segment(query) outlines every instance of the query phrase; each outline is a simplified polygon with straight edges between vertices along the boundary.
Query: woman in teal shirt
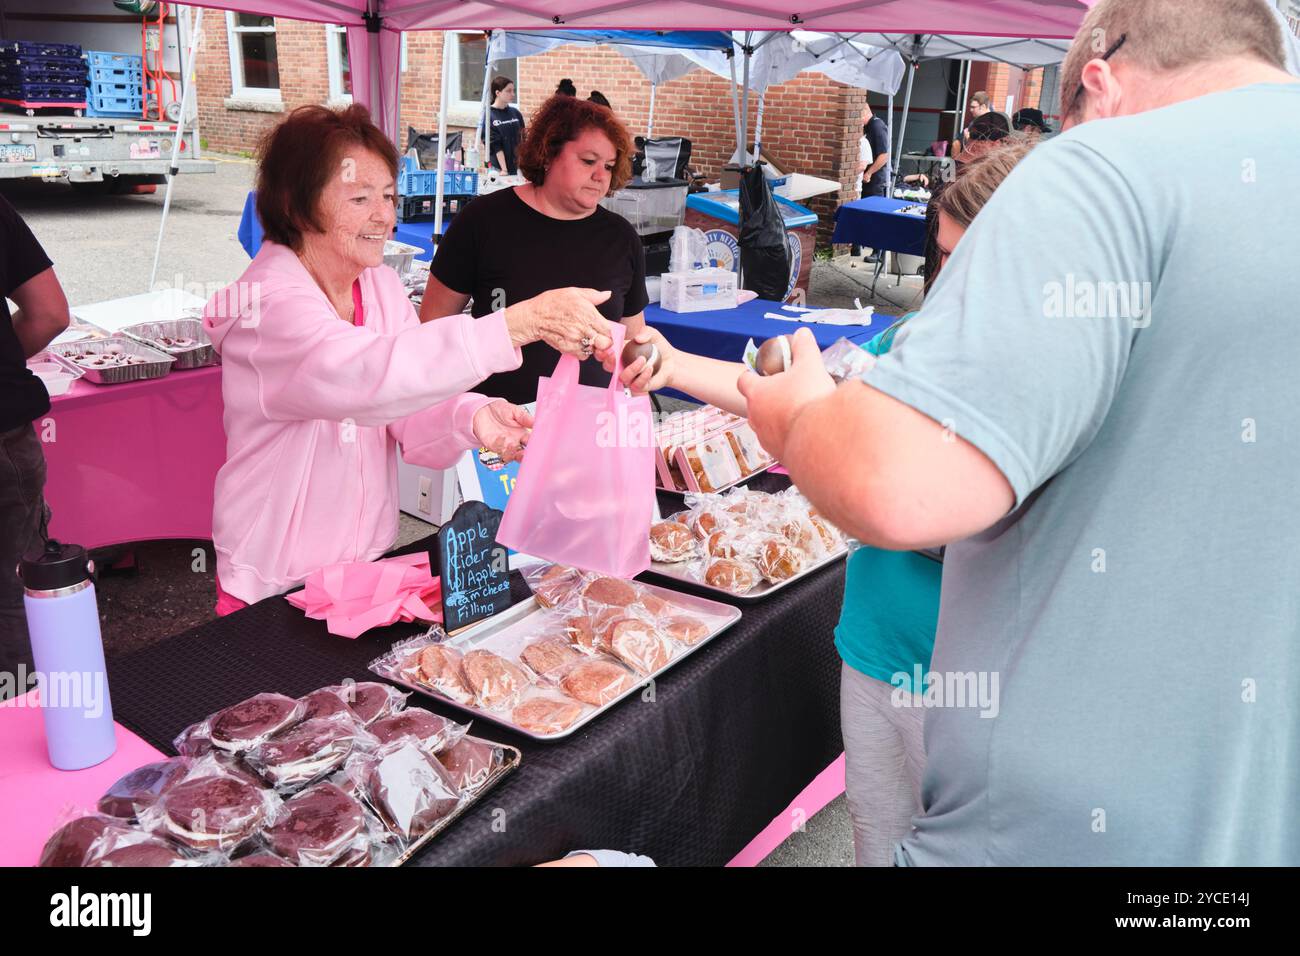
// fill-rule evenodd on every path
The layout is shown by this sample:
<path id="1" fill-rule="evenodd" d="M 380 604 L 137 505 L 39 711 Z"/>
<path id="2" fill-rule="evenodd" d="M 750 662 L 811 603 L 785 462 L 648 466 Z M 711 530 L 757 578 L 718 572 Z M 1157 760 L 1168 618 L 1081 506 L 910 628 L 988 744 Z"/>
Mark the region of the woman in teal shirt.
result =
<path id="1" fill-rule="evenodd" d="M 844 603 L 834 640 L 843 662 L 841 677 L 841 720 L 846 759 L 846 795 L 854 830 L 855 854 L 858 865 L 891 865 L 893 847 L 909 832 L 912 816 L 921 811 L 920 784 L 924 763 L 922 731 L 924 679 L 931 658 L 937 626 L 942 566 L 937 560 L 915 552 L 894 552 L 861 546 L 853 550 L 847 563 Z M 996 188 L 1032 146 L 1030 141 L 1011 139 L 962 168 L 958 179 L 931 198 L 939 206 L 935 221 L 936 273 Z M 746 367 L 674 350 L 657 330 L 647 329 L 635 337 L 638 342 L 654 342 L 663 356 L 660 369 L 646 386 L 641 359 L 624 370 L 623 383 L 653 389 L 672 387 L 736 414 L 746 414 L 745 401 L 735 384 Z M 909 313 L 863 346 L 875 356 L 888 352 Z"/>
<path id="2" fill-rule="evenodd" d="M 853 823 L 856 861 L 861 866 L 889 866 L 894 846 L 908 834 L 913 816 L 922 811 L 920 788 L 925 759 L 923 740 L 925 676 L 931 659 L 938 619 L 942 565 L 938 560 L 916 552 L 896 552 L 861 546 L 852 551 L 847 563 L 845 595 L 834 639 L 843 662 L 841 677 L 841 723 L 846 755 L 846 797 Z M 938 204 L 935 266 L 940 269 L 978 212 L 1031 145 L 1015 141 L 967 165 L 959 179 L 930 200 Z M 893 349 L 897 333 L 911 316 L 911 312 L 863 346 L 875 356 Z"/>

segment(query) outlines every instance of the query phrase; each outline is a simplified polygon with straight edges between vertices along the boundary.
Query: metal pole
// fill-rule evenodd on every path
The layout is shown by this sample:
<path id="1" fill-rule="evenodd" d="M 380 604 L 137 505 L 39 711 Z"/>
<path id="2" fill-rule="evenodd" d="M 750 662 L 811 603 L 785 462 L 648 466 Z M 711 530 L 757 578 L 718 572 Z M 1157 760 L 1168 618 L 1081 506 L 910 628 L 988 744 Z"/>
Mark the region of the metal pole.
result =
<path id="1" fill-rule="evenodd" d="M 731 92 L 733 103 L 733 109 L 738 157 L 743 151 L 743 138 L 738 89 L 736 78 L 734 51 L 733 55 L 728 58 L 731 78 Z"/>
<path id="2" fill-rule="evenodd" d="M 762 129 L 765 105 L 765 92 L 760 92 L 758 100 L 755 134 L 754 147 L 755 162 L 758 162 L 761 151 L 761 141 Z"/>
<path id="3" fill-rule="evenodd" d="M 485 167 L 489 165 L 490 133 L 489 124 L 490 120 L 489 105 L 491 99 L 490 86 L 492 64 L 488 56 L 485 56 L 485 69 L 483 87 L 481 117 L 481 129 L 484 142 L 482 148 L 479 152 L 480 160 L 476 168 L 477 172 L 482 173 Z M 488 30 L 487 35 L 488 52 L 490 53 L 492 31 Z"/>
<path id="4" fill-rule="evenodd" d="M 894 135 L 893 123 L 894 113 L 894 94 L 890 93 L 888 99 L 888 120 L 887 125 L 891 139 Z M 889 178 L 889 184 L 888 195 L 892 198 L 898 170 L 891 168 Z"/>
<path id="5" fill-rule="evenodd" d="M 176 130 L 172 145 L 172 153 L 167 178 L 162 216 L 149 283 L 148 290 L 153 291 L 158 269 L 165 230 L 175 178 L 178 173 L 178 164 L 181 143 L 184 137 L 186 120 L 192 90 L 195 84 L 195 73 L 197 62 L 197 51 L 201 35 L 201 26 L 204 8 L 195 6 L 193 27 L 190 37 L 190 45 L 186 60 L 186 69 L 183 81 L 181 108 Z"/>
<path id="6" fill-rule="evenodd" d="M 655 104 L 657 84 L 652 82 L 651 87 L 649 109 L 649 113 L 646 136 L 647 140 L 652 137 L 655 111 Z"/>
<path id="7" fill-rule="evenodd" d="M 750 64 L 750 42 L 752 38 L 752 31 L 746 31 L 746 38 L 744 46 L 743 82 L 741 97 L 742 145 L 740 163 L 743 168 L 748 165 L 749 144 L 748 107 Z"/>
<path id="8" fill-rule="evenodd" d="M 916 70 L 914 61 L 909 61 L 908 66 L 908 77 L 901 120 L 897 147 L 895 151 L 896 160 L 894 168 L 891 172 L 891 177 L 896 177 L 898 169 L 901 165 L 901 159 L 909 110 L 914 78 Z"/>
<path id="9" fill-rule="evenodd" d="M 455 36 L 451 31 L 445 31 L 441 65 L 438 155 L 435 198 L 435 212 L 434 227 L 431 241 L 436 250 L 439 243 L 442 228 L 445 187 L 443 167 L 447 130 L 448 93 L 450 69 L 450 49 Z M 485 127 L 485 136 L 488 136 L 490 149 L 490 135 Z"/>
<path id="10" fill-rule="evenodd" d="M 964 72 L 964 78 L 959 84 L 960 97 L 956 139 L 961 139 L 961 134 L 964 128 L 964 121 L 966 110 L 970 97 L 970 78 L 972 61 L 966 60 L 964 64 L 964 70 L 960 72 L 959 76 Z"/>

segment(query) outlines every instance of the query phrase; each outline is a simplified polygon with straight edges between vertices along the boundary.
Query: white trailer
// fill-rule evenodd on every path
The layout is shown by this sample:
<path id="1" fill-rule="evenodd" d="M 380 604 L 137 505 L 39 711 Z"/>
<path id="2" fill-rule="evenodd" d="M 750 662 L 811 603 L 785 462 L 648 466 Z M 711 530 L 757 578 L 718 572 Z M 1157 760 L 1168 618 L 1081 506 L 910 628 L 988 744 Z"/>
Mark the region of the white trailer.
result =
<path id="1" fill-rule="evenodd" d="M 30 178 L 53 182 L 66 182 L 87 190 L 130 191 L 135 185 L 164 183 L 171 164 L 175 138 L 182 137 L 174 173 L 214 173 L 216 164 L 202 159 L 195 96 L 190 95 L 185 122 L 181 124 L 182 80 L 189 68 L 191 8 L 171 4 L 161 31 L 162 66 L 170 81 L 161 84 L 162 119 L 113 116 L 86 116 L 79 110 L 36 110 L 6 105 L 0 111 L 0 181 Z M 0 39 L 77 44 L 85 49 L 141 55 L 143 17 L 117 9 L 110 0 L 0 0 Z M 151 17 L 156 35 L 157 14 Z"/>

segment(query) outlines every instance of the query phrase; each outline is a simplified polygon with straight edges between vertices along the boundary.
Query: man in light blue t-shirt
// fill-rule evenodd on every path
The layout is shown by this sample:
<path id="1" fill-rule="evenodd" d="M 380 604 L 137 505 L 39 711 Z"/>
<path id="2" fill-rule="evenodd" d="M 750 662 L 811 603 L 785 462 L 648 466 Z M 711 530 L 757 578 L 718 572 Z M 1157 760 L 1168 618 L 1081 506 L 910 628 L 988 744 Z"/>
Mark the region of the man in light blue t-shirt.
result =
<path id="1" fill-rule="evenodd" d="M 1300 369 L 1300 272 L 1294 251 L 1300 220 L 1300 83 L 1286 73 L 1279 23 L 1263 0 L 1103 0 L 1092 8 L 1061 71 L 1067 132 L 1034 150 L 997 191 L 950 258 L 919 315 L 900 329 L 894 348 L 861 380 L 835 388 L 819 365 L 815 343 L 799 335 L 793 367 L 784 375 L 741 382 L 758 435 L 822 512 L 866 544 L 899 549 L 948 543 L 932 672 L 940 678 L 927 713 L 923 811 L 895 858 L 906 864 L 1300 865 Z"/>

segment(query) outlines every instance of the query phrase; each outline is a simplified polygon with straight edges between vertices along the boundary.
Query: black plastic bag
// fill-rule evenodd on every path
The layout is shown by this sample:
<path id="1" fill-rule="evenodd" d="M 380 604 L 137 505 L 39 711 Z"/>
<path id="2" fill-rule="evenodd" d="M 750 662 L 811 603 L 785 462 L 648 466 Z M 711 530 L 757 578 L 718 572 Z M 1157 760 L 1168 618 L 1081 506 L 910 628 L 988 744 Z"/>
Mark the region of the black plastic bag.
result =
<path id="1" fill-rule="evenodd" d="M 438 144 L 440 139 L 436 133 L 420 133 L 414 128 L 408 126 L 408 141 L 406 149 L 415 148 L 420 169 L 435 170 L 440 168 Z M 459 153 L 462 145 L 462 132 L 449 133 L 447 138 L 448 142 L 447 152 Z"/>
<path id="2" fill-rule="evenodd" d="M 741 251 L 741 287 L 757 293 L 761 299 L 784 301 L 789 285 L 790 262 L 784 220 L 760 167 L 754 164 L 742 174 L 739 190 L 740 210 L 739 244 Z"/>

